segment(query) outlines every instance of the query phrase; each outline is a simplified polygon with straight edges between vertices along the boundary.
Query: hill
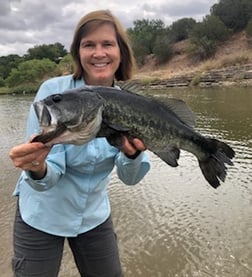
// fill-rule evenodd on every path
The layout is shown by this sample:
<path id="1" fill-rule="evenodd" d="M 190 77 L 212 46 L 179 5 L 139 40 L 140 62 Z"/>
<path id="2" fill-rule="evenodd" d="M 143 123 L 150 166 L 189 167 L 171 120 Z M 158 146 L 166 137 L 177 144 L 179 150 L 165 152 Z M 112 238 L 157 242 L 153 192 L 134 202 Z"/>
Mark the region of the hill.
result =
<path id="1" fill-rule="evenodd" d="M 148 58 L 145 65 L 141 68 L 140 68 L 134 78 L 140 79 L 151 85 L 165 84 L 168 86 L 176 86 L 191 85 L 191 84 L 204 86 L 211 85 L 234 85 L 238 84 L 247 85 L 252 85 L 252 44 L 244 32 L 241 32 L 233 35 L 230 39 L 223 44 L 219 46 L 215 54 L 211 59 L 201 62 L 194 62 L 188 55 L 186 50 L 189 42 L 187 40 L 176 43 L 173 50 L 173 56 L 169 62 L 161 66 L 156 66 L 153 57 Z"/>

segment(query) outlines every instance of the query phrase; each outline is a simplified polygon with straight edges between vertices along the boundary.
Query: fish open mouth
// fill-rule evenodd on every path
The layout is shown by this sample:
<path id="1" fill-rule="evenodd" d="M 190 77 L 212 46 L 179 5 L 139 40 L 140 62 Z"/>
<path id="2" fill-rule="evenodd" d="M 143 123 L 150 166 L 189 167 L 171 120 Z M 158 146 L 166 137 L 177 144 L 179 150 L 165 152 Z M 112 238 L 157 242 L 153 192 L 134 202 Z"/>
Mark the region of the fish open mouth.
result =
<path id="1" fill-rule="evenodd" d="M 33 104 L 34 109 L 37 117 L 41 126 L 49 126 L 51 123 L 52 118 L 51 117 L 50 113 L 46 106 L 42 104 L 42 102 L 41 101 Z"/>
<path id="2" fill-rule="evenodd" d="M 45 144 L 49 142 L 53 139 L 60 136 L 61 135 L 65 132 L 67 128 L 66 127 L 63 123 L 57 124 L 52 124 L 52 118 L 50 113 L 47 107 L 41 102 L 35 102 L 33 106 L 39 122 L 43 129 L 42 133 L 34 137 L 31 142 L 41 142 Z"/>

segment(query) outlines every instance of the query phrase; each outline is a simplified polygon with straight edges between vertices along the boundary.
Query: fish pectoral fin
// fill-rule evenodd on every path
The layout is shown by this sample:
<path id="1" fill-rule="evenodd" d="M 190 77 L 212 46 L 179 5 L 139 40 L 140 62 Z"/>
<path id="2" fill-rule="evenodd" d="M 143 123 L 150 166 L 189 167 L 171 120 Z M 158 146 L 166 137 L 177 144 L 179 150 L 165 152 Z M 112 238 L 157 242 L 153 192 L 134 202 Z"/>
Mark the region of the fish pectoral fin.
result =
<path id="1" fill-rule="evenodd" d="M 111 122 L 110 122 L 104 118 L 103 118 L 101 123 L 100 132 L 101 133 L 119 132 L 126 132 L 130 131 L 130 128 L 115 124 Z"/>
<path id="2" fill-rule="evenodd" d="M 108 122 L 107 121 L 103 119 L 103 126 L 109 129 L 113 130 L 117 132 L 126 132 L 130 131 L 130 128 L 121 126 L 119 125 Z"/>
<path id="3" fill-rule="evenodd" d="M 180 150 L 178 148 L 174 147 L 169 147 L 162 151 L 153 152 L 157 155 L 157 156 L 169 165 L 173 167 L 177 167 L 178 166 L 178 162 L 177 162 L 179 158 L 180 154 Z"/>
<path id="4" fill-rule="evenodd" d="M 106 137 L 107 140 L 109 144 L 119 149 L 121 149 L 124 143 L 124 138 L 123 134 L 118 132 L 117 134 L 116 132 Z"/>
<path id="5" fill-rule="evenodd" d="M 119 126 L 111 124 L 103 120 L 100 130 L 97 135 L 96 137 L 106 137 L 107 140 L 109 144 L 115 147 L 120 149 L 123 146 L 124 142 L 124 136 L 127 136 L 128 134 L 129 128 L 126 128 Z"/>

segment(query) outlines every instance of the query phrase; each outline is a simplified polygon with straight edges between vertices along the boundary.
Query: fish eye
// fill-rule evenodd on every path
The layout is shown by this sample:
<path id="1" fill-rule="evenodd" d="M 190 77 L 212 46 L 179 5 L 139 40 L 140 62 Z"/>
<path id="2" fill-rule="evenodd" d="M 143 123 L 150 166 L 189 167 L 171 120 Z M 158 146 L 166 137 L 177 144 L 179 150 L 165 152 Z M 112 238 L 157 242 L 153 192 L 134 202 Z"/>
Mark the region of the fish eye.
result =
<path id="1" fill-rule="evenodd" d="M 56 103 L 61 101 L 62 99 L 62 95 L 60 94 L 56 94 L 55 96 L 54 94 L 52 98 L 53 102 L 57 102 Z"/>

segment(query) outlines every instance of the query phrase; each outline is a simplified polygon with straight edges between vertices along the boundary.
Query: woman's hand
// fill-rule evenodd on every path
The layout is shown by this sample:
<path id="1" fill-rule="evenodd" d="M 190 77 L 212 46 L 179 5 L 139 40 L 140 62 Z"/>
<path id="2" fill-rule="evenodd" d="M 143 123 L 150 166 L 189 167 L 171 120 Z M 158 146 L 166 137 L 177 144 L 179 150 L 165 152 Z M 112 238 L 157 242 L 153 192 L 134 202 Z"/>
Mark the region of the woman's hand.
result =
<path id="1" fill-rule="evenodd" d="M 136 158 L 140 153 L 141 152 L 146 150 L 147 149 L 143 142 L 143 141 L 137 138 L 133 138 L 135 139 L 130 140 L 125 137 L 124 138 L 124 142 L 122 147 L 120 147 L 120 149 L 127 157 L 132 158 Z"/>
<path id="2" fill-rule="evenodd" d="M 38 142 L 34 143 L 27 142 L 29 143 L 26 143 L 15 146 L 10 150 L 9 155 L 15 167 L 20 168 L 24 170 L 28 170 L 32 172 L 32 177 L 34 177 L 34 179 L 40 179 L 44 177 L 46 173 L 46 164 L 45 160 L 47 156 L 51 149 L 51 148 L 46 146 L 42 143 Z"/>

